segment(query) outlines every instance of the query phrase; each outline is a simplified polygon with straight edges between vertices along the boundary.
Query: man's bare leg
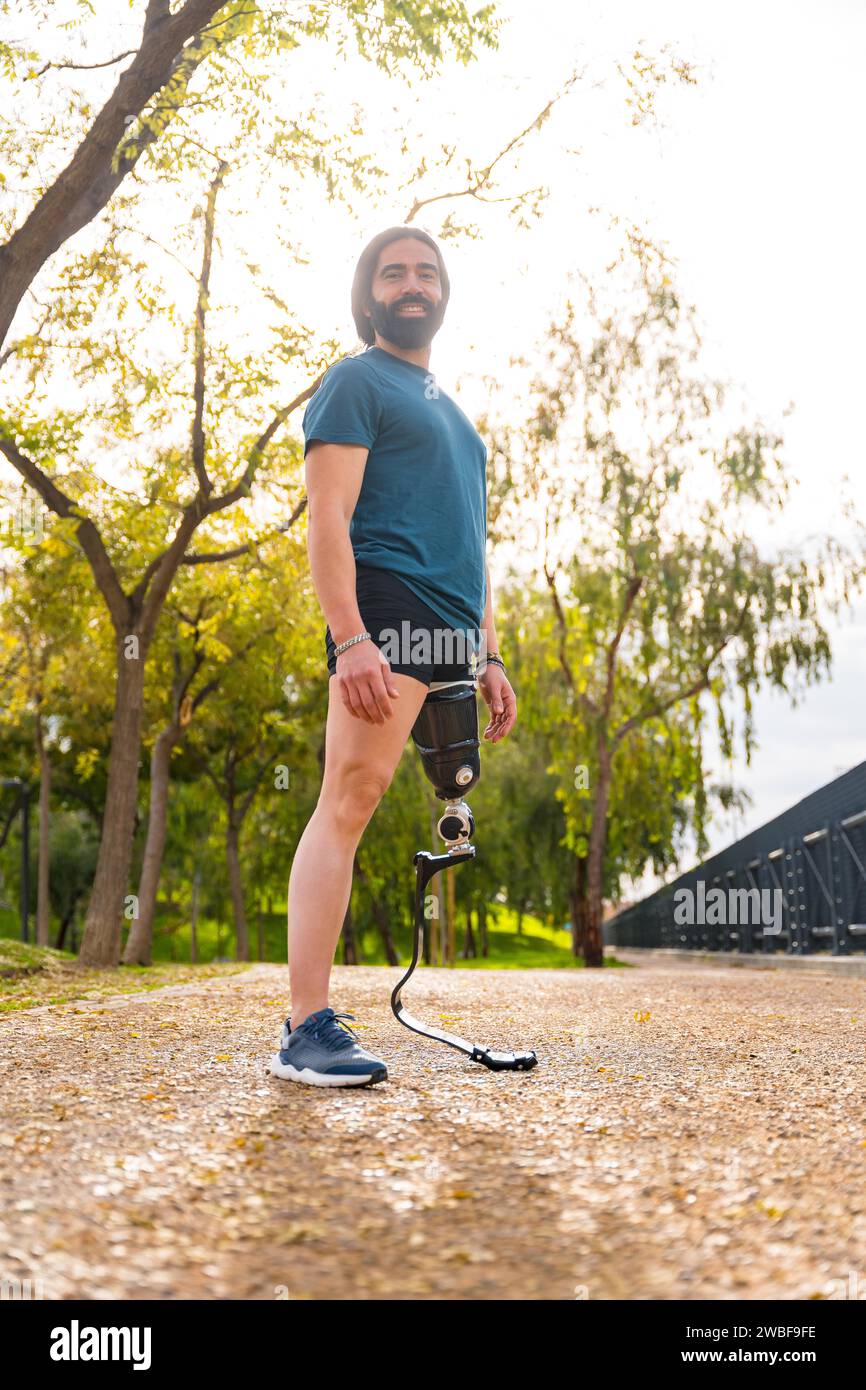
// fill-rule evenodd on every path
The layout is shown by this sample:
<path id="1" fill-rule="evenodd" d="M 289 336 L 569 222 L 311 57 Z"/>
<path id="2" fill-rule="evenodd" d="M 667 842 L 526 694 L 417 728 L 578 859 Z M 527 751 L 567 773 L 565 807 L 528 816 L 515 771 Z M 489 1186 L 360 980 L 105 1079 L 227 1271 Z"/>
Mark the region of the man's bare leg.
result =
<path id="1" fill-rule="evenodd" d="M 400 691 L 400 698 L 392 701 L 392 716 L 381 724 L 370 723 L 351 714 L 342 703 L 336 676 L 330 676 L 323 780 L 317 806 L 298 843 L 291 870 L 288 894 L 288 955 L 292 996 L 291 1017 L 293 1030 L 312 1013 L 327 1006 L 330 972 L 351 891 L 355 852 L 366 827 L 392 779 L 428 689 L 422 682 L 401 673 L 392 676 Z"/>

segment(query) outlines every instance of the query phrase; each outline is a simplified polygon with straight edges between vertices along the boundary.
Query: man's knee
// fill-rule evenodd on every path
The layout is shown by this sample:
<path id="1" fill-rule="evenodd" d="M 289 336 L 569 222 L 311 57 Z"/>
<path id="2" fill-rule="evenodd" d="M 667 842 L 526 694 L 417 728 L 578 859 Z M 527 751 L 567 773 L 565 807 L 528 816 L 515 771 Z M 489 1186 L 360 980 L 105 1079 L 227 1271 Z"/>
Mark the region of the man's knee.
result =
<path id="1" fill-rule="evenodd" d="M 327 788 L 323 788 L 323 795 L 338 823 L 347 830 L 362 829 L 372 816 L 389 786 L 392 778 L 382 770 L 366 768 L 348 768 Z"/>

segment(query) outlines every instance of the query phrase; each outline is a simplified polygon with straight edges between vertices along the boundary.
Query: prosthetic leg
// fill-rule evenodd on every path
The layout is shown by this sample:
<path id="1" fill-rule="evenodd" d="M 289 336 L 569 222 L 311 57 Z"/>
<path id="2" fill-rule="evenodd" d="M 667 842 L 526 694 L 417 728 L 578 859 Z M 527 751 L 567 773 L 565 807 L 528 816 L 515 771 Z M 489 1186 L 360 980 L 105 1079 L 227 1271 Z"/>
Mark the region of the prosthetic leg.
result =
<path id="1" fill-rule="evenodd" d="M 489 1047 L 474 1044 L 420 1022 L 406 1010 L 401 1001 L 401 990 L 415 969 L 423 946 L 425 887 L 435 873 L 475 857 L 475 847 L 469 842 L 476 826 L 470 808 L 462 798 L 480 778 L 480 768 L 476 680 L 433 683 L 412 729 L 412 738 L 421 755 L 424 770 L 438 798 L 447 804 L 436 828 L 449 849 L 438 856 L 421 850 L 412 858 L 416 868 L 415 914 L 412 961 L 391 995 L 392 1011 L 403 1025 L 429 1038 L 444 1042 L 492 1070 L 527 1070 L 538 1064 L 535 1052 L 492 1052 Z"/>

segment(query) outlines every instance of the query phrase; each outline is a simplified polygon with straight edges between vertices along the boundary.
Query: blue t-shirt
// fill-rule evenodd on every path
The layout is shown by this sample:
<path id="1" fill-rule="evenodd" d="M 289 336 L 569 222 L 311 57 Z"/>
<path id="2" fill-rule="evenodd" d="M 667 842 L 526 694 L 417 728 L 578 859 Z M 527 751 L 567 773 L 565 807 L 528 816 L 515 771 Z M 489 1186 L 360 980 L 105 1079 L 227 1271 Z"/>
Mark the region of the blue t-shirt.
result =
<path id="1" fill-rule="evenodd" d="M 306 453 L 312 441 L 359 444 L 369 449 L 363 480 L 348 532 L 357 562 L 395 573 L 450 627 L 468 632 L 470 644 L 477 652 L 486 599 L 486 446 L 467 416 L 436 382 L 434 373 L 376 346 L 333 364 L 307 405 L 302 424 Z"/>

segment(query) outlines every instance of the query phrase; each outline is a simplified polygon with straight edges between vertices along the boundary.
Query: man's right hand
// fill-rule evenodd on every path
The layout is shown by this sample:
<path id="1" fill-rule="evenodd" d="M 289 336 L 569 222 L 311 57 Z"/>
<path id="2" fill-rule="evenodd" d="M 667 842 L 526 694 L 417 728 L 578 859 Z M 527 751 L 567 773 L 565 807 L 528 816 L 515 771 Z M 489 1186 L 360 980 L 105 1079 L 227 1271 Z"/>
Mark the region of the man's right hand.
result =
<path id="1" fill-rule="evenodd" d="M 383 724 L 392 714 L 391 698 L 400 698 L 388 661 L 370 638 L 353 645 L 337 657 L 336 673 L 343 702 L 352 715 L 371 723 Z"/>

